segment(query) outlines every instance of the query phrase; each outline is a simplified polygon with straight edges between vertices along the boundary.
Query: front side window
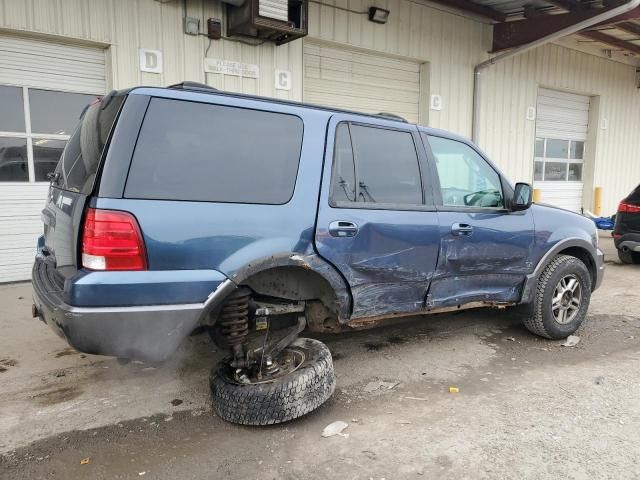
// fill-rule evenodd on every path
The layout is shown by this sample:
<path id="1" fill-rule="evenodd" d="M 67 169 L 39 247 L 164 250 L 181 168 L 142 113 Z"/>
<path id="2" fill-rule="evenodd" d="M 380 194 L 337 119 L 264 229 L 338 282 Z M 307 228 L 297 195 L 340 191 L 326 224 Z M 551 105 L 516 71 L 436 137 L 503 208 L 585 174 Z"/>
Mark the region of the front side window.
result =
<path id="1" fill-rule="evenodd" d="M 436 165 L 440 186 L 443 206 L 458 207 L 487 208 L 504 208 L 504 199 L 499 175 L 477 152 L 467 145 L 458 141 L 432 136 L 425 137 L 432 150 Z"/>
<path id="2" fill-rule="evenodd" d="M 153 98 L 150 103 L 136 146 L 125 190 L 125 197 L 134 198 L 283 205 L 291 199 L 295 187 L 303 137 L 303 123 L 299 117 L 287 114 L 160 98 Z"/>
<path id="3" fill-rule="evenodd" d="M 356 124 L 340 123 L 337 128 L 336 133 L 331 193 L 331 202 L 347 202 L 395 205 L 423 205 L 422 185 L 417 153 L 412 133 Z"/>

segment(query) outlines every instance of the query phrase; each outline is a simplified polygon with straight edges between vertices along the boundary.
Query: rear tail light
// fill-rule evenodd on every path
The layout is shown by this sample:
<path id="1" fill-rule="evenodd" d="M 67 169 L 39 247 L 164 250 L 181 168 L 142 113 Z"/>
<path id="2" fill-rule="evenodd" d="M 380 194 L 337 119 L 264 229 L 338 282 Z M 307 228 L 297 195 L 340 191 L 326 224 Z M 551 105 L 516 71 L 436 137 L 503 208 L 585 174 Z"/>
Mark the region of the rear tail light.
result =
<path id="1" fill-rule="evenodd" d="M 640 205 L 635 205 L 624 202 L 626 201 L 621 201 L 618 207 L 618 212 L 625 213 L 640 213 Z"/>
<path id="2" fill-rule="evenodd" d="M 86 213 L 84 224 L 82 242 L 82 267 L 92 270 L 147 270 L 146 252 L 143 238 L 137 221 L 133 215 L 127 212 L 111 210 L 104 210 L 89 208 Z"/>

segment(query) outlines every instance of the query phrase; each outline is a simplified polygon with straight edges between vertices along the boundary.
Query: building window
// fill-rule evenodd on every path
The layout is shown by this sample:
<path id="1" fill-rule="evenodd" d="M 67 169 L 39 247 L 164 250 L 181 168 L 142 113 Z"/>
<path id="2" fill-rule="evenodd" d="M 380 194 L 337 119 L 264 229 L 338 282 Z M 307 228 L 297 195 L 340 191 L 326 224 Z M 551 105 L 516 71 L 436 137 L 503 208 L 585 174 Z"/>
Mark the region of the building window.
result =
<path id="1" fill-rule="evenodd" d="M 0 85 L 0 182 L 48 182 L 47 175 L 54 171 L 59 158 L 66 143 L 76 126 L 84 107 L 95 99 L 95 95 L 72 93 L 12 86 Z"/>
<path id="2" fill-rule="evenodd" d="M 584 154 L 585 142 L 583 141 L 537 137 L 535 143 L 534 181 L 582 181 L 583 162 Z"/>

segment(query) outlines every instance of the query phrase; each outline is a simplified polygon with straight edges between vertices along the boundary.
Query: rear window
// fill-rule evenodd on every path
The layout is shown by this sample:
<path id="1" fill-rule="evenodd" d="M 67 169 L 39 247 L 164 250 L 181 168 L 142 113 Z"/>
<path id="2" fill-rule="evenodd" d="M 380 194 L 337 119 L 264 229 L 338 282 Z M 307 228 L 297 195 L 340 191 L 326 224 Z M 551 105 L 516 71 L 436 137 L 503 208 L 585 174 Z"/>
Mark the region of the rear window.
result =
<path id="1" fill-rule="evenodd" d="M 298 168 L 304 127 L 300 118 L 292 115 L 192 102 L 155 98 L 150 102 L 135 150 L 125 192 L 125 197 L 134 198 L 240 203 L 285 204 L 292 198 Z"/>
<path id="2" fill-rule="evenodd" d="M 633 190 L 626 199 L 627 202 L 632 203 L 636 205 L 640 205 L 640 185 L 639 185 L 635 188 L 634 192 Z"/>
<path id="3" fill-rule="evenodd" d="M 116 117 L 124 101 L 125 95 L 106 96 L 101 102 L 90 105 L 85 112 L 78 127 L 65 146 L 56 170 L 58 177 L 57 186 L 62 189 L 89 194 L 92 190 L 101 155 Z"/>

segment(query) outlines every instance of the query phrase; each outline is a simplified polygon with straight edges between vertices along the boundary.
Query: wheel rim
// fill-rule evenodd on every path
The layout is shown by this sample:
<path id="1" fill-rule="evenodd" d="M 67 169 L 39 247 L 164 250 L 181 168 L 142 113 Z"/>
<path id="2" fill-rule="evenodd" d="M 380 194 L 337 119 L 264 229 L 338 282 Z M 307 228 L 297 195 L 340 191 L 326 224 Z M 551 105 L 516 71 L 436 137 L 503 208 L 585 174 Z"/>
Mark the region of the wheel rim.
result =
<path id="1" fill-rule="evenodd" d="M 581 306 L 582 300 L 582 288 L 579 280 L 575 275 L 571 274 L 563 277 L 558 283 L 555 288 L 552 300 L 552 312 L 555 320 L 560 324 L 566 324 L 572 322 L 577 316 Z"/>
<path id="2" fill-rule="evenodd" d="M 288 347 L 273 359 L 273 365 L 278 367 L 274 369 L 270 369 L 265 365 L 262 372 L 259 375 L 257 369 L 238 369 L 228 368 L 222 369 L 219 373 L 229 381 L 236 384 L 241 385 L 261 384 L 270 383 L 280 378 L 292 373 L 302 366 L 306 358 L 305 351 L 292 347 Z"/>

